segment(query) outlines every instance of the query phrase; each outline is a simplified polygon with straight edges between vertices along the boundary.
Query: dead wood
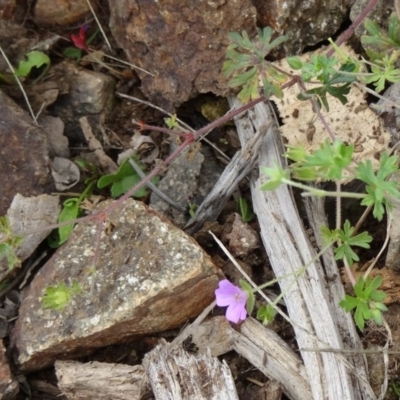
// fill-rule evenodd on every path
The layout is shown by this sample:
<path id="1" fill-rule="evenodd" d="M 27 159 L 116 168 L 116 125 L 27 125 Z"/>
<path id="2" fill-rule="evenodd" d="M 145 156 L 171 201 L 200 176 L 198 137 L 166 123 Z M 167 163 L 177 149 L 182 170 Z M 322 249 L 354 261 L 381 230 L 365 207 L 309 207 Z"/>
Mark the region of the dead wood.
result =
<path id="1" fill-rule="evenodd" d="M 354 326 L 348 328 L 353 322 L 338 323 L 338 315 L 345 313 L 333 299 L 341 298 L 343 289 L 332 297 L 332 291 L 339 290 L 340 282 L 328 291 L 329 279 L 325 274 L 319 261 L 311 262 L 316 254 L 307 236 L 300 218 L 291 191 L 284 185 L 275 190 L 266 192 L 259 191 L 260 186 L 267 178 L 260 173 L 253 173 L 251 179 L 251 186 L 254 210 L 258 217 L 262 239 L 275 274 L 278 278 L 284 276 L 280 281 L 281 290 L 285 292 L 285 301 L 307 373 L 314 399 L 328 399 L 332 400 L 343 399 L 372 399 L 376 398 L 368 382 L 366 363 L 338 353 L 319 353 L 317 348 L 327 348 L 340 349 L 345 348 L 344 342 L 355 344 L 359 342 Z M 266 104 L 260 103 L 244 117 L 235 118 L 242 146 L 253 136 L 255 131 L 273 118 Z M 283 165 L 282 157 L 284 150 L 279 132 L 275 126 L 271 126 L 263 141 L 259 155 L 259 167 L 272 167 L 276 164 Z M 293 275 L 310 262 L 310 264 L 301 277 L 295 279 Z M 231 106 L 238 107 L 240 102 L 235 98 L 230 98 Z M 301 351 L 305 348 L 316 351 Z M 348 317 L 342 316 L 343 321 Z"/>
<path id="2" fill-rule="evenodd" d="M 147 379 L 142 366 L 132 366 L 120 364 L 113 364 L 96 362 L 82 363 L 71 361 L 62 361 L 58 360 L 55 364 L 59 387 L 68 400 L 127 400 L 139 400 L 148 395 Z"/>
<path id="3" fill-rule="evenodd" d="M 268 126 L 264 125 L 259 128 L 257 133 L 244 145 L 240 151 L 236 153 L 223 172 L 212 190 L 196 211 L 195 215 L 186 225 L 184 229 L 188 233 L 192 234 L 202 227 L 204 222 L 214 220 L 218 217 L 227 201 L 228 201 L 233 192 L 244 177 L 246 177 L 253 167 L 257 157 L 263 137 L 267 130 Z"/>
<path id="4" fill-rule="evenodd" d="M 205 352 L 208 348 L 212 356 L 218 356 L 234 350 L 272 380 L 278 382 L 284 393 L 290 398 L 296 400 L 311 400 L 312 397 L 305 368 L 300 359 L 280 336 L 264 326 L 253 318 L 249 318 L 242 324 L 238 330 L 233 329 L 225 317 L 214 317 L 198 326 L 196 330 L 192 332 L 192 340 L 201 352 Z"/>
<path id="5" fill-rule="evenodd" d="M 218 359 L 207 354 L 202 354 L 193 355 L 188 353 L 179 346 L 176 350 L 171 351 L 170 347 L 165 343 L 159 345 L 144 357 L 143 364 L 145 368 L 156 399 L 157 400 L 238 400 L 234 381 L 229 368 L 224 361 L 222 364 Z"/>

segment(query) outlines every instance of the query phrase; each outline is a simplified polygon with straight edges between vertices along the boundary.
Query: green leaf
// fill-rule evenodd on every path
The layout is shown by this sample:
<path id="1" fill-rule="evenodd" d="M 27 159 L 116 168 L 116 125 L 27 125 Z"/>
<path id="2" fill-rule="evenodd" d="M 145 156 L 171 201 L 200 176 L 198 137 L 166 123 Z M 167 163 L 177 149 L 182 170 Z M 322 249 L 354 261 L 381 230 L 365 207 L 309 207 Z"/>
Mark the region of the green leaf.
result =
<path id="1" fill-rule="evenodd" d="M 372 36 L 374 36 L 379 37 L 381 34 L 381 30 L 378 24 L 368 18 L 366 18 L 364 22 L 364 26 L 367 32 Z"/>
<path id="2" fill-rule="evenodd" d="M 249 316 L 251 316 L 252 313 L 254 308 L 255 301 L 255 297 L 254 295 L 252 286 L 246 281 L 244 280 L 240 280 L 239 282 L 242 289 L 246 292 L 248 296 L 246 304 L 246 309 Z"/>
<path id="3" fill-rule="evenodd" d="M 248 204 L 246 200 L 242 197 L 240 197 L 239 200 L 239 206 L 241 214 L 242 220 L 244 222 L 249 222 L 254 218 L 254 214 L 252 213 Z"/>
<path id="4" fill-rule="evenodd" d="M 58 223 L 62 223 L 71 220 L 77 219 L 79 214 L 79 207 L 81 203 L 81 199 L 77 198 L 72 198 L 64 201 L 62 210 L 60 214 L 58 219 Z M 70 225 L 61 226 L 48 237 L 48 243 L 51 248 L 56 248 L 67 241 L 71 234 L 74 228 L 75 224 L 71 223 Z"/>
<path id="5" fill-rule="evenodd" d="M 369 244 L 372 240 L 372 238 L 367 232 L 363 232 L 353 237 L 354 227 L 351 227 L 350 223 L 347 219 L 344 224 L 343 230 L 338 230 L 338 236 L 341 242 L 341 243 L 335 250 L 335 259 L 337 260 L 346 258 L 347 262 L 351 265 L 353 264 L 353 261 L 357 261 L 360 259 L 357 255 L 352 249 L 352 247 L 356 246 L 364 248 L 370 248 Z"/>
<path id="6" fill-rule="evenodd" d="M 42 52 L 38 51 L 32 51 L 26 54 L 27 60 L 20 61 L 19 66 L 16 70 L 15 73 L 16 76 L 22 76 L 26 77 L 30 74 L 33 68 L 39 68 L 45 65 L 47 70 L 50 65 L 50 59 L 47 55 Z"/>
<path id="7" fill-rule="evenodd" d="M 320 149 L 317 150 L 312 154 L 307 155 L 304 165 L 306 167 L 316 167 L 320 178 L 326 180 L 336 180 L 342 178 L 342 170 L 350 164 L 354 148 L 354 145 L 347 146 L 337 139 L 332 145 L 328 139 L 320 145 Z"/>
<path id="8" fill-rule="evenodd" d="M 256 318 L 261 321 L 262 321 L 263 325 L 267 325 L 275 320 L 276 312 L 272 305 L 268 304 L 267 305 L 263 305 L 258 309 Z"/>
<path id="9" fill-rule="evenodd" d="M 262 30 L 257 28 L 258 37 L 252 42 L 247 34 L 244 30 L 241 34 L 235 32 L 228 34 L 231 42 L 226 51 L 226 60 L 224 61 L 222 70 L 225 77 L 232 77 L 227 84 L 231 87 L 242 87 L 238 96 L 240 101 L 244 103 L 259 97 L 259 77 L 262 77 L 264 88 L 264 94 L 267 96 L 274 95 L 281 99 L 283 95 L 280 84 L 286 81 L 287 77 L 281 74 L 265 60 L 266 55 L 275 47 L 287 40 L 287 36 L 280 36 L 271 41 L 273 33 L 272 28 L 266 27 Z"/>
<path id="10" fill-rule="evenodd" d="M 398 156 L 390 156 L 385 152 L 381 154 L 380 164 L 377 172 L 375 175 L 371 161 L 369 160 L 359 163 L 356 170 L 356 178 L 361 180 L 367 184 L 366 189 L 367 195 L 360 204 L 368 206 L 374 206 L 373 213 L 374 217 L 381 221 L 385 210 L 383 206 L 391 207 L 390 197 L 396 198 L 400 198 L 400 193 L 395 182 L 386 180 L 394 173 L 399 171 L 397 166 Z"/>
<path id="11" fill-rule="evenodd" d="M 251 100 L 255 99 L 259 97 L 258 86 L 258 76 L 254 74 L 253 78 L 250 79 L 244 84 L 242 89 L 238 95 L 239 100 L 243 103 L 246 103 Z"/>
<path id="12" fill-rule="evenodd" d="M 303 64 L 300 58 L 298 57 L 289 57 L 286 59 L 289 65 L 289 66 L 295 70 L 297 70 L 301 69 Z"/>
<path id="13" fill-rule="evenodd" d="M 378 324 L 382 324 L 383 320 L 382 312 L 387 310 L 387 307 L 381 301 L 387 296 L 384 292 L 376 290 L 382 284 L 382 277 L 377 277 L 372 281 L 368 276 L 364 282 L 363 276 L 360 276 L 354 286 L 354 290 L 356 297 L 346 295 L 344 300 L 343 300 L 338 304 L 348 312 L 356 308 L 354 317 L 357 325 L 360 330 L 363 330 L 365 325 L 365 321 L 372 320 Z"/>
<path id="14" fill-rule="evenodd" d="M 115 198 L 120 196 L 124 194 L 128 191 L 134 186 L 142 180 L 130 164 L 127 158 L 120 166 L 117 172 L 113 174 L 104 175 L 98 180 L 97 185 L 100 190 L 108 186 L 112 185 L 111 190 L 111 195 Z M 142 187 L 132 195 L 135 197 L 138 198 L 144 197 L 148 191 L 146 187 Z M 156 177 L 151 180 L 155 185 L 160 178 Z M 144 168 L 135 157 L 133 157 L 136 163 L 141 166 L 142 170 Z"/>
<path id="15" fill-rule="evenodd" d="M 381 285 L 383 281 L 382 277 L 380 276 L 376 276 L 372 282 L 371 283 L 371 288 L 375 290 L 379 288 Z"/>
<path id="16" fill-rule="evenodd" d="M 373 83 L 376 88 L 377 93 L 381 91 L 385 88 L 386 81 L 394 83 L 395 82 L 400 82 L 400 69 L 396 69 L 396 63 L 399 56 L 400 50 L 396 51 L 393 51 L 390 55 L 386 54 L 383 58 L 379 60 L 375 60 L 375 64 L 371 66 L 371 70 L 372 74 L 364 80 L 367 83 Z"/>
<path id="17" fill-rule="evenodd" d="M 124 194 L 135 185 L 140 182 L 141 178 L 137 175 L 121 176 L 119 180 L 113 182 L 111 189 L 111 195 L 114 199 Z M 145 187 L 143 187 L 136 192 L 135 192 L 133 196 L 138 198 L 146 196 L 147 191 Z"/>
<path id="18" fill-rule="evenodd" d="M 68 47 L 62 53 L 64 57 L 76 60 L 78 63 L 81 59 L 83 54 L 81 49 L 79 49 L 75 47 Z"/>
<path id="19" fill-rule="evenodd" d="M 338 235 L 337 230 L 330 230 L 327 226 L 323 225 L 320 228 L 321 235 L 323 239 L 324 247 L 333 244 L 338 239 Z"/>
<path id="20" fill-rule="evenodd" d="M 364 304 L 359 304 L 357 308 L 356 309 L 354 317 L 357 326 L 362 332 L 364 328 L 365 326 L 365 319 L 366 315 L 368 318 L 368 309 L 366 305 Z"/>
<path id="21" fill-rule="evenodd" d="M 359 305 L 359 301 L 358 299 L 348 295 L 345 295 L 345 299 L 340 302 L 339 305 L 347 312 L 351 311 Z"/>
<path id="22" fill-rule="evenodd" d="M 254 67 L 248 71 L 242 74 L 234 76 L 229 82 L 229 86 L 232 87 L 242 86 L 246 84 L 249 80 L 256 78 L 258 83 L 258 78 L 256 75 L 257 69 L 258 68 Z"/>
<path id="23" fill-rule="evenodd" d="M 391 40 L 395 43 L 399 43 L 400 39 L 400 22 L 396 13 L 395 12 L 390 15 L 389 19 L 388 28 L 388 35 Z"/>
<path id="24" fill-rule="evenodd" d="M 287 179 L 289 176 L 289 171 L 285 170 L 283 170 L 280 166 L 276 165 L 275 168 L 263 167 L 262 166 L 261 171 L 269 177 L 270 177 L 270 180 L 261 185 L 260 190 L 265 191 L 269 190 L 273 190 L 280 186 L 282 182 L 283 179 Z"/>

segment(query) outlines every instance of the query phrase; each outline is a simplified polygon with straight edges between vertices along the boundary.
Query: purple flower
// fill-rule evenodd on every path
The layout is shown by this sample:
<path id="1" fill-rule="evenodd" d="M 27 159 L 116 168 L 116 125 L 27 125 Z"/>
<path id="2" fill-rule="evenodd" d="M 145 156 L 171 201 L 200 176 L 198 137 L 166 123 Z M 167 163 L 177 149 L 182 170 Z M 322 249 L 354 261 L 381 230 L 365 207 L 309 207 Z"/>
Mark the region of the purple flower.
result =
<path id="1" fill-rule="evenodd" d="M 248 297 L 247 293 L 238 287 L 237 287 L 225 279 L 219 282 L 219 288 L 215 290 L 216 300 L 216 305 L 223 307 L 228 307 L 226 311 L 226 318 L 233 323 L 237 323 L 241 320 L 245 320 L 247 315 L 246 306 L 247 297 Z"/>

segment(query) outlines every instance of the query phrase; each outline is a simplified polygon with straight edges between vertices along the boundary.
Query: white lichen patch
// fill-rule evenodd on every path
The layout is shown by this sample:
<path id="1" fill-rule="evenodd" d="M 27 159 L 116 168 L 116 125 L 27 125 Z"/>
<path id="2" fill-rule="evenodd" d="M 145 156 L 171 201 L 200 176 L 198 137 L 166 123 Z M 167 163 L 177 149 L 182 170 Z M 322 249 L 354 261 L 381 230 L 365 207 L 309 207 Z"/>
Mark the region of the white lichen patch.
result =
<path id="1" fill-rule="evenodd" d="M 131 275 L 127 275 L 126 277 L 126 281 L 129 285 L 134 286 L 138 284 L 139 280 L 135 276 Z"/>
<path id="2" fill-rule="evenodd" d="M 92 257 L 94 253 L 92 248 L 88 248 L 88 247 L 84 249 L 83 254 L 86 257 Z"/>
<path id="3" fill-rule="evenodd" d="M 100 315 L 97 315 L 89 319 L 91 325 L 93 326 L 97 326 L 99 324 L 100 320 Z"/>
<path id="4" fill-rule="evenodd" d="M 387 149 L 390 141 L 390 134 L 385 128 L 382 121 L 369 107 L 366 101 L 366 93 L 353 85 L 350 92 L 347 96 L 348 103 L 344 105 L 337 99 L 328 94 L 329 112 L 322 108 L 321 113 L 337 138 L 348 144 L 354 144 L 354 159 L 356 163 L 370 159 L 376 168 L 378 161 L 376 155 Z M 277 106 L 284 123 L 280 130 L 290 146 L 302 146 L 311 151 L 317 150 L 322 142 L 329 138 L 327 133 L 321 121 L 314 112 L 310 101 L 301 101 L 296 98 L 300 89 L 296 86 L 284 90 L 284 96 L 282 100 L 275 100 Z M 286 60 L 275 62 L 278 67 L 295 74 L 298 73 L 290 68 Z M 312 53 L 307 53 L 299 57 L 306 63 Z M 356 57 L 355 53 L 351 49 L 341 46 L 342 49 Z M 306 84 L 307 89 L 315 88 L 316 85 Z"/>

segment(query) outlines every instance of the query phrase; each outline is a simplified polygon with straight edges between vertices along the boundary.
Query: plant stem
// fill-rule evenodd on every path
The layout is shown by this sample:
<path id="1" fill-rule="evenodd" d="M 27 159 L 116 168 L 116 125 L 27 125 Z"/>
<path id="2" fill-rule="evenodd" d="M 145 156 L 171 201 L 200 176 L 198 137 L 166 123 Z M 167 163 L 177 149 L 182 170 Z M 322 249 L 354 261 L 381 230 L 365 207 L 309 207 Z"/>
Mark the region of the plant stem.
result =
<path id="1" fill-rule="evenodd" d="M 336 44 L 338 46 L 339 46 L 348 40 L 354 32 L 359 25 L 363 22 L 366 17 L 375 6 L 377 2 L 377 0 L 370 0 L 369 4 L 368 4 L 347 30 L 337 39 Z M 328 57 L 332 56 L 334 52 L 334 48 L 330 48 L 326 54 Z"/>
<path id="2" fill-rule="evenodd" d="M 366 194 L 357 193 L 351 192 L 329 192 L 324 190 L 320 190 L 313 188 L 307 192 L 303 193 L 302 194 L 303 197 L 315 196 L 324 197 L 340 197 L 360 199 L 364 199 L 366 196 Z"/>

